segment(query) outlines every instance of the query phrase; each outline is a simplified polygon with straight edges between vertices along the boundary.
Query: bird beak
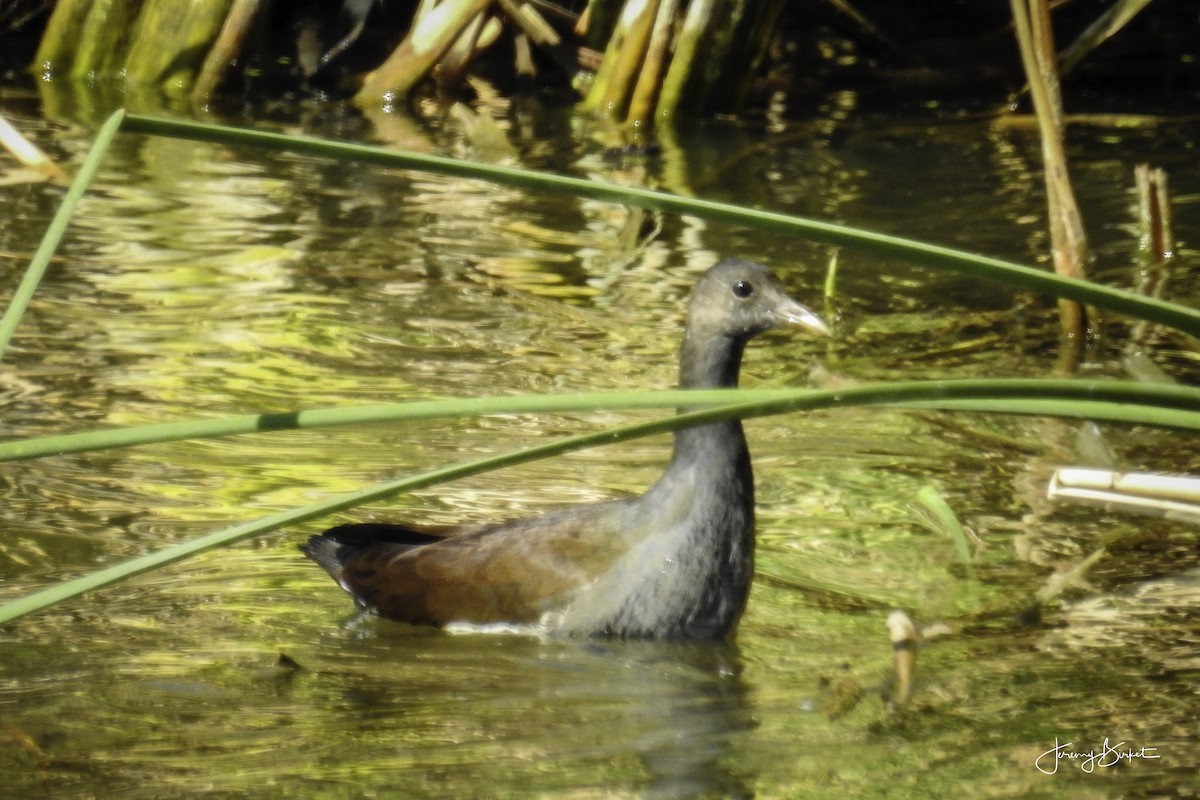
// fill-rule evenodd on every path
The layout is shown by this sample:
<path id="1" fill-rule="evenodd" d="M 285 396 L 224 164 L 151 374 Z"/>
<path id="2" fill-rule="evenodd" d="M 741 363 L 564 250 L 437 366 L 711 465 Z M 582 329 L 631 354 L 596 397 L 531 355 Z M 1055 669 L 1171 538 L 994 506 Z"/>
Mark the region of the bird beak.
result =
<path id="1" fill-rule="evenodd" d="M 773 314 L 778 317 L 781 323 L 795 325 L 813 334 L 823 336 L 832 336 L 831 331 L 815 313 L 790 298 L 784 298 L 783 302 L 779 303 L 773 310 Z"/>

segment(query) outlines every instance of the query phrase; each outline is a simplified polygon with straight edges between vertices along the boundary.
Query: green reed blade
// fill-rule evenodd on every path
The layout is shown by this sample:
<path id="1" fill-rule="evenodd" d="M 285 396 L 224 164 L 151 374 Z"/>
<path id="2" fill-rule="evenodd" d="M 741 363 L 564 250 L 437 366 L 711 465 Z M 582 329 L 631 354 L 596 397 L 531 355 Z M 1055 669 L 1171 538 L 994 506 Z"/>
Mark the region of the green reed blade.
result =
<path id="1" fill-rule="evenodd" d="M 1200 310 L 1079 279 L 1060 277 L 1050 272 L 999 259 L 889 235 L 816 220 L 711 201 L 494 164 L 485 164 L 426 154 L 405 152 L 385 148 L 186 121 L 130 115 L 125 125 L 126 131 L 162 135 L 233 145 L 259 146 L 329 158 L 418 170 L 643 207 L 669 213 L 687 214 L 757 228 L 775 230 L 823 243 L 853 246 L 867 251 L 904 258 L 929 267 L 976 276 L 1031 291 L 1074 300 L 1176 328 L 1200 337 Z"/>
<path id="2" fill-rule="evenodd" d="M 0 358 L 2 358 L 10 340 L 59 245 L 76 207 L 120 127 L 125 115 L 124 110 L 119 110 L 110 116 L 100 129 L 89 151 L 62 200 L 0 322 Z"/>
<path id="3" fill-rule="evenodd" d="M 0 442 L 0 462 L 153 443 L 295 429 L 415 420 L 526 413 L 561 413 L 685 407 L 724 406 L 738 410 L 721 418 L 736 416 L 747 418 L 788 411 L 811 410 L 843 405 L 889 405 L 1077 417 L 1185 428 L 1195 428 L 1195 414 L 1200 414 L 1200 389 L 1185 386 L 1114 381 L 1015 379 L 893 382 L 828 391 L 793 389 L 685 390 L 488 397 L 393 403 L 174 422 Z"/>
<path id="4" fill-rule="evenodd" d="M 432 470 L 235 526 L 135 558 L 31 594 L 0 606 L 0 624 L 22 617 L 81 594 L 286 525 L 294 524 L 392 495 L 572 451 L 662 433 L 690 425 L 738 417 L 759 416 L 797 409 L 868 404 L 918 403 L 928 406 L 938 402 L 972 402 L 975 410 L 1003 413 L 1012 405 L 1024 413 L 1044 413 L 1052 409 L 1073 417 L 1082 408 L 1090 417 L 1123 419 L 1129 408 L 1154 395 L 1171 406 L 1170 424 L 1200 430 L 1200 390 L 1100 382 L 1064 381 L 938 381 L 868 387 L 831 392 L 792 391 L 790 397 L 781 393 L 773 399 L 723 406 L 648 421 L 562 439 L 522 450 Z M 1076 398 L 1070 401 L 1062 395 L 1045 401 L 1029 397 L 1029 384 L 1061 384 L 1060 389 Z M 698 393 L 664 392 L 655 394 L 674 399 Z M 992 384 L 990 398 L 981 386 L 963 387 L 966 383 Z M 748 392 L 725 392 L 725 398 L 755 394 Z"/>

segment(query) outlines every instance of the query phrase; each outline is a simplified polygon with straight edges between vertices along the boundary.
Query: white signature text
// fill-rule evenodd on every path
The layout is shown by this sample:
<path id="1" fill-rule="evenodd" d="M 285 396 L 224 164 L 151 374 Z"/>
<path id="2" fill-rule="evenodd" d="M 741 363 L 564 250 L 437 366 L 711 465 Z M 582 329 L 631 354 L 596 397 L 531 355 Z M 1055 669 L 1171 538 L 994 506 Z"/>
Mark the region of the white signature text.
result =
<path id="1" fill-rule="evenodd" d="M 1086 773 L 1091 773 L 1097 768 L 1112 767 L 1123 761 L 1130 762 L 1136 759 L 1160 759 L 1156 747 L 1143 747 L 1139 748 L 1127 747 L 1124 741 L 1110 745 L 1110 740 L 1106 737 L 1100 747 L 1085 751 L 1075 750 L 1073 741 L 1061 744 L 1056 736 L 1054 747 L 1038 756 L 1035 762 L 1035 767 L 1044 774 L 1053 774 L 1057 772 L 1061 761 L 1078 761 L 1080 769 Z"/>

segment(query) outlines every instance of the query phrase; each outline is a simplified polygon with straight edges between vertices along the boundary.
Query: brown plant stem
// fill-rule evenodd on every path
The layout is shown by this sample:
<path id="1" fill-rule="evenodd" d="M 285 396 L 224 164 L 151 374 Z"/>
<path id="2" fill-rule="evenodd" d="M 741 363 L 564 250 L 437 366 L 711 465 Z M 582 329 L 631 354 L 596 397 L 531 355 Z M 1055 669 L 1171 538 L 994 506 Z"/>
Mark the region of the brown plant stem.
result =
<path id="1" fill-rule="evenodd" d="M 1057 274 L 1080 279 L 1086 278 L 1084 266 L 1088 250 L 1081 218 L 1070 182 L 1063 141 L 1064 124 L 1053 39 L 1046 0 L 1011 0 L 1015 26 L 1023 64 L 1028 78 L 1041 137 L 1054 268 Z M 1087 333 L 1088 317 L 1084 306 L 1075 301 L 1059 300 L 1060 319 L 1065 345 L 1060 371 L 1071 372 L 1079 357 Z"/>
<path id="2" fill-rule="evenodd" d="M 1139 233 L 1139 272 L 1138 289 L 1147 296 L 1161 298 L 1171 275 L 1171 265 L 1176 247 L 1173 232 L 1173 215 L 1170 201 L 1167 175 L 1163 169 L 1142 164 L 1135 166 L 1135 180 L 1138 199 Z M 1155 327 L 1140 319 L 1131 330 L 1131 348 L 1138 349 L 1144 345 Z"/>
<path id="3" fill-rule="evenodd" d="M 191 101 L 194 106 L 203 107 L 216 89 L 228 68 L 235 63 L 241 52 L 248 33 L 252 27 L 260 5 L 260 0 L 234 0 L 215 42 L 206 57 L 191 92 Z"/>

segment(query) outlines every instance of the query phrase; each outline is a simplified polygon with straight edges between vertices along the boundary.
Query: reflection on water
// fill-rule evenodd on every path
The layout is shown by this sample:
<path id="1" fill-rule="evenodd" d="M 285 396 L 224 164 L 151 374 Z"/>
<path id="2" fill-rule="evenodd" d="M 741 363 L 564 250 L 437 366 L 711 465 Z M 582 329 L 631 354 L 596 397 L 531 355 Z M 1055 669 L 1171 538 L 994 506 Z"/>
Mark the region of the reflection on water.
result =
<path id="1" fill-rule="evenodd" d="M 210 554 L 20 621 L 5 630 L 0 669 L 1 764 L 12 796 L 611 796 L 718 797 L 1014 795 L 1152 796 L 1195 785 L 1196 534 L 1171 523 L 1051 507 L 1041 498 L 1048 468 L 1073 458 L 1074 425 L 869 409 L 750 422 L 759 488 L 759 572 L 737 648 L 441 635 L 350 616 L 349 601 L 294 548 L 321 521 Z M 5 437 L 226 414 L 442 396 L 671 386 L 686 289 L 720 253 L 771 262 L 797 294 L 817 300 L 830 250 L 779 236 L 463 181 L 233 148 L 123 135 L 110 153 L 0 371 Z M 45 459 L 0 467 L 0 596 L 7 598 L 191 536 L 406 473 L 630 418 L 579 414 L 292 432 Z M 494 109 L 545 135 L 518 148 L 523 164 L 843 221 L 1032 262 L 1045 254 L 1037 145 L 1027 133 L 982 120 L 942 126 L 908 119 L 856 124 L 850 95 L 833 99 L 829 117 L 784 131 L 697 125 L 655 159 L 602 160 L 598 144 L 526 109 Z M 803 384 L 813 363 L 852 380 L 1047 374 L 1054 359 L 1056 326 L 1048 305 L 997 287 L 843 250 L 833 304 L 842 334 L 828 346 L 777 334 L 754 343 L 746 361 L 745 386 Z M 669 447 L 661 437 L 582 453 L 395 499 L 344 518 L 399 517 L 443 523 L 521 516 L 540 508 L 640 491 L 656 477 Z M 1122 166 L 1149 155 L 1169 170 L 1177 196 L 1196 196 L 1191 129 L 1080 134 L 1078 179 L 1098 258 L 1118 282 L 1134 259 Z M 0 296 L 8 297 L 58 198 L 56 188 L 16 187 L 2 191 Z M 348 138 L 403 139 L 406 147 L 475 157 L 471 142 L 447 122 L 380 126 L 315 108 L 284 124 Z M 920 650 L 917 697 L 908 709 L 889 709 L 879 698 L 893 660 L 883 621 L 894 606 L 951 631 Z M 1088 775 L 1072 766 L 1048 777 L 1032 764 L 1057 738 L 1158 747 L 1164 758 Z M 1142 429 L 1108 429 L 1109 445 L 1134 469 L 1199 469 L 1194 441 Z M 971 529 L 978 580 L 964 573 L 952 545 L 918 525 L 910 504 L 932 483 Z M 1046 581 L 1103 545 L 1110 554 L 1036 627 L 1020 616 Z M 1116 322 L 1088 365 L 1089 374 L 1114 377 L 1123 328 Z M 1188 342 L 1163 337 L 1177 379 L 1195 380 Z M 76 164 L 87 136 L 65 126 L 56 147 Z M 1180 240 L 1197 238 L 1190 216 L 1177 215 Z M 1185 296 L 1196 284 L 1185 270 L 1170 285 Z M 301 669 L 274 666 L 282 651 Z"/>
<path id="2" fill-rule="evenodd" d="M 152 679 L 119 670 L 90 694 L 91 719 L 79 726 L 61 718 L 55 725 L 56 753 L 73 754 L 124 796 L 155 796 L 191 785 L 200 767 L 211 790 L 222 796 L 248 796 L 268 785 L 285 794 L 317 792 L 321 797 L 374 788 L 411 796 L 466 796 L 485 788 L 490 795 L 518 796 L 535 780 L 542 791 L 571 791 L 590 786 L 653 796 L 748 796 L 733 757 L 736 738 L 753 726 L 743 684 L 734 672 L 737 654 L 657 645 L 545 643 L 510 637 L 407 636 L 392 640 L 372 634 L 361 640 L 344 638 L 328 643 L 329 651 L 300 659 L 301 669 L 238 669 L 218 664 L 186 664 L 186 658 L 163 658 Z M 138 771 L 151 762 L 157 769 L 151 790 L 138 790 Z M 55 770 L 55 784 L 69 786 L 63 770 Z M 58 712 L 69 713 L 72 703 L 55 702 Z"/>
<path id="3" fill-rule="evenodd" d="M 340 675 L 316 676 L 313 688 L 356 720 L 354 737 L 375 754 L 398 788 L 426 786 L 441 779 L 452 794 L 468 773 L 500 795 L 519 794 L 530 771 L 553 772 L 561 790 L 584 786 L 622 788 L 651 796 L 746 796 L 732 759 L 738 737 L 753 726 L 736 652 L 722 648 L 630 643 L 542 643 L 516 637 L 406 637 L 400 651 L 368 641 L 371 664 L 387 649 L 389 669 L 346 681 Z M 462 768 L 441 776 L 412 774 L 424 766 L 422 751 Z M 531 728 L 539 731 L 536 742 L 528 737 Z"/>

